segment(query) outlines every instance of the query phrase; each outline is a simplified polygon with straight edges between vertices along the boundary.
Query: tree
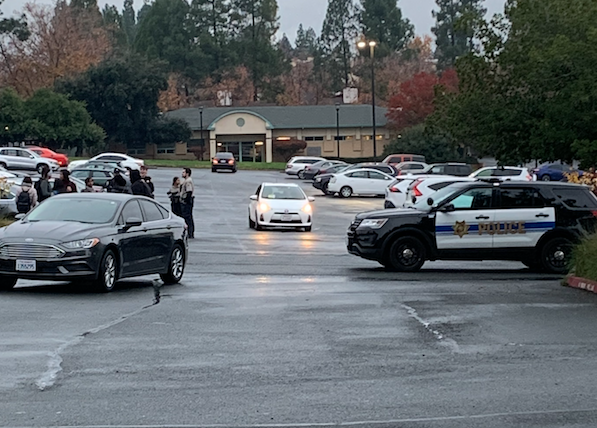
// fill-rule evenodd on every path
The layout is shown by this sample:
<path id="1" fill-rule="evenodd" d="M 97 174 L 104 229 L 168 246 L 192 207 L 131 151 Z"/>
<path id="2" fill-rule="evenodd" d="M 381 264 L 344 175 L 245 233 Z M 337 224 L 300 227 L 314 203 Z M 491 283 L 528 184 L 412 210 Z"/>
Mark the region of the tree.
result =
<path id="1" fill-rule="evenodd" d="M 436 20 L 436 24 L 432 31 L 436 37 L 436 57 L 439 69 L 444 69 L 454 67 L 456 63 L 456 59 L 474 51 L 474 38 L 476 31 L 480 26 L 486 11 L 482 6 L 483 0 L 436 0 L 439 10 L 432 13 Z"/>
<path id="2" fill-rule="evenodd" d="M 283 35 L 279 42 L 278 43 L 278 50 L 288 59 L 292 59 L 294 55 L 294 49 L 286 34 L 283 34 Z"/>
<path id="3" fill-rule="evenodd" d="M 351 64 L 354 53 L 354 45 L 358 30 L 358 12 L 352 0 L 329 0 L 326 14 L 320 38 L 320 46 L 324 68 L 331 78 L 332 90 L 338 91 L 351 84 Z"/>
<path id="4" fill-rule="evenodd" d="M 402 131 L 399 136 L 384 148 L 383 156 L 387 156 L 395 153 L 414 153 L 425 156 L 427 163 L 447 162 L 460 160 L 464 160 L 458 152 L 450 139 L 446 137 L 432 132 L 426 128 L 424 124 L 420 124 L 413 127 L 407 128 Z"/>
<path id="5" fill-rule="evenodd" d="M 273 145 L 273 151 L 281 158 L 287 161 L 294 155 L 299 151 L 304 150 L 307 146 L 307 142 L 293 138 L 287 141 L 275 141 Z"/>
<path id="6" fill-rule="evenodd" d="M 304 30 L 303 25 L 299 23 L 299 29 L 298 27 L 295 43 L 295 56 L 301 60 L 305 60 L 309 57 L 313 57 L 318 49 L 318 41 L 317 36 L 314 30 L 310 27 L 306 30 Z"/>
<path id="7" fill-rule="evenodd" d="M 22 41 L 26 40 L 30 34 L 28 28 L 25 14 L 23 14 L 18 18 L 4 18 L 0 19 L 0 36 L 7 34 L 11 35 Z M 0 4 L 1 6 L 4 0 L 0 0 Z M 0 12 L 0 16 L 2 16 L 2 12 Z"/>
<path id="8" fill-rule="evenodd" d="M 135 11 L 133 7 L 133 0 L 124 0 L 121 22 L 121 27 L 126 36 L 127 46 L 132 47 L 135 41 L 137 30 L 137 24 L 135 16 Z"/>
<path id="9" fill-rule="evenodd" d="M 397 0 L 361 0 L 362 8 L 360 15 L 361 29 L 364 36 L 369 40 L 373 40 L 378 43 L 376 54 L 380 58 L 388 55 L 393 52 L 397 52 L 405 48 L 414 36 L 414 28 L 408 19 L 403 19 L 401 10 L 397 5 Z"/>

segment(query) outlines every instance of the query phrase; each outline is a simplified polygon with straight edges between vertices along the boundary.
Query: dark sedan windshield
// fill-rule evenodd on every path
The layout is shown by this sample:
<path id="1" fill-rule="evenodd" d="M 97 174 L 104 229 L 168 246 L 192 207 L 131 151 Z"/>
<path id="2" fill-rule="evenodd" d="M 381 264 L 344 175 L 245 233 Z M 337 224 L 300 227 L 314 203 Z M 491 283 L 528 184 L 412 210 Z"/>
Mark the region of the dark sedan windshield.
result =
<path id="1" fill-rule="evenodd" d="M 46 221 L 68 221 L 95 224 L 99 224 L 110 223 L 113 219 L 119 206 L 118 202 L 102 199 L 94 199 L 86 198 L 82 199 L 76 198 L 51 198 L 47 200 L 28 215 L 27 220 L 31 222 Z"/>

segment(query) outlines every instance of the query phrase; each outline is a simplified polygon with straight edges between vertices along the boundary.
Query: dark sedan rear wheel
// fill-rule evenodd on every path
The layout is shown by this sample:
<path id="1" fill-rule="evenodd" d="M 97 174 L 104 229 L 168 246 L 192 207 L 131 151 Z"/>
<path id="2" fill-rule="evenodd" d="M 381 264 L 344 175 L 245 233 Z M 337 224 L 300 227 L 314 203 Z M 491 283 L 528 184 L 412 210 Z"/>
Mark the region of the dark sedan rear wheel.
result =
<path id="1" fill-rule="evenodd" d="M 177 244 L 172 251 L 169 262 L 168 274 L 160 274 L 160 277 L 165 284 L 169 285 L 179 283 L 184 273 L 185 264 L 185 260 L 184 251 L 181 246 Z"/>
<path id="2" fill-rule="evenodd" d="M 118 272 L 118 263 L 115 255 L 112 250 L 107 250 L 103 257 L 100 265 L 98 278 L 95 280 L 94 285 L 97 290 L 103 292 L 111 292 L 114 288 L 117 280 Z"/>
<path id="3" fill-rule="evenodd" d="M 0 277 L 0 291 L 7 291 L 13 289 L 16 284 L 18 280 L 18 278 L 9 277 L 3 276 L 4 277 Z"/>

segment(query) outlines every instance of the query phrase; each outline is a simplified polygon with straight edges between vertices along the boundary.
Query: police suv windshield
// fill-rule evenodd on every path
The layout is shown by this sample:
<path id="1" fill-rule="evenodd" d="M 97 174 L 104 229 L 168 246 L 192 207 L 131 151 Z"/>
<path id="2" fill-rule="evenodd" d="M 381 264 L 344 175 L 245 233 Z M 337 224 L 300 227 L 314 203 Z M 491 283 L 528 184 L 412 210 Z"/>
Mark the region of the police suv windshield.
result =
<path id="1" fill-rule="evenodd" d="M 454 193 L 458 191 L 471 183 L 466 183 L 458 182 L 447 186 L 431 195 L 431 199 L 433 199 L 433 204 L 429 206 L 427 199 L 429 198 L 420 198 L 411 208 L 421 211 L 429 211 L 451 197 Z"/>

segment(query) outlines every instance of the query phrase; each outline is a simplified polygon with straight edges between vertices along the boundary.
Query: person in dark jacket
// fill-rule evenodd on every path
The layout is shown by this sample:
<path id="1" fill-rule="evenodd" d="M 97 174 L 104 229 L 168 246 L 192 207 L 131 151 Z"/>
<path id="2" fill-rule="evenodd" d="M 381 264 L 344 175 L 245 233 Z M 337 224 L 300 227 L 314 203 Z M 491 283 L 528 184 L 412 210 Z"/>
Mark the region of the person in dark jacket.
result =
<path id="1" fill-rule="evenodd" d="M 131 187 L 132 193 L 135 195 L 139 195 L 146 196 L 152 198 L 153 196 L 150 188 L 146 182 L 142 179 L 139 170 L 132 170 L 130 174 L 132 186 Z"/>
<path id="2" fill-rule="evenodd" d="M 174 177 L 173 180 L 171 189 L 167 193 L 171 201 L 171 211 L 175 214 L 182 217 L 181 205 L 180 194 L 180 185 L 181 185 L 179 177 Z"/>
<path id="3" fill-rule="evenodd" d="M 147 175 L 148 169 L 145 165 L 144 165 L 140 167 L 140 175 L 142 180 L 144 180 L 150 189 L 152 196 L 151 196 L 153 199 L 155 191 L 154 185 L 152 181 L 150 176 Z"/>
<path id="4" fill-rule="evenodd" d="M 85 183 L 86 187 L 81 191 L 87 193 L 91 193 L 95 192 L 94 187 L 93 189 L 94 182 L 92 177 L 90 176 L 86 178 L 85 179 Z"/>
<path id="5" fill-rule="evenodd" d="M 50 175 L 50 170 L 48 166 L 43 166 L 40 179 L 36 182 L 34 187 L 37 192 L 38 196 L 38 201 L 40 202 L 48 198 L 52 195 L 52 187 L 49 181 Z"/>
<path id="6" fill-rule="evenodd" d="M 106 186 L 107 192 L 114 193 L 124 193 L 131 194 L 130 186 L 128 184 L 125 178 L 121 174 L 119 169 L 115 169 L 113 178 L 107 181 Z"/>
<path id="7" fill-rule="evenodd" d="M 55 181 L 54 185 L 53 192 L 58 194 L 63 193 L 70 193 L 77 192 L 76 186 L 70 179 L 70 173 L 67 169 L 60 170 L 60 178 Z"/>

